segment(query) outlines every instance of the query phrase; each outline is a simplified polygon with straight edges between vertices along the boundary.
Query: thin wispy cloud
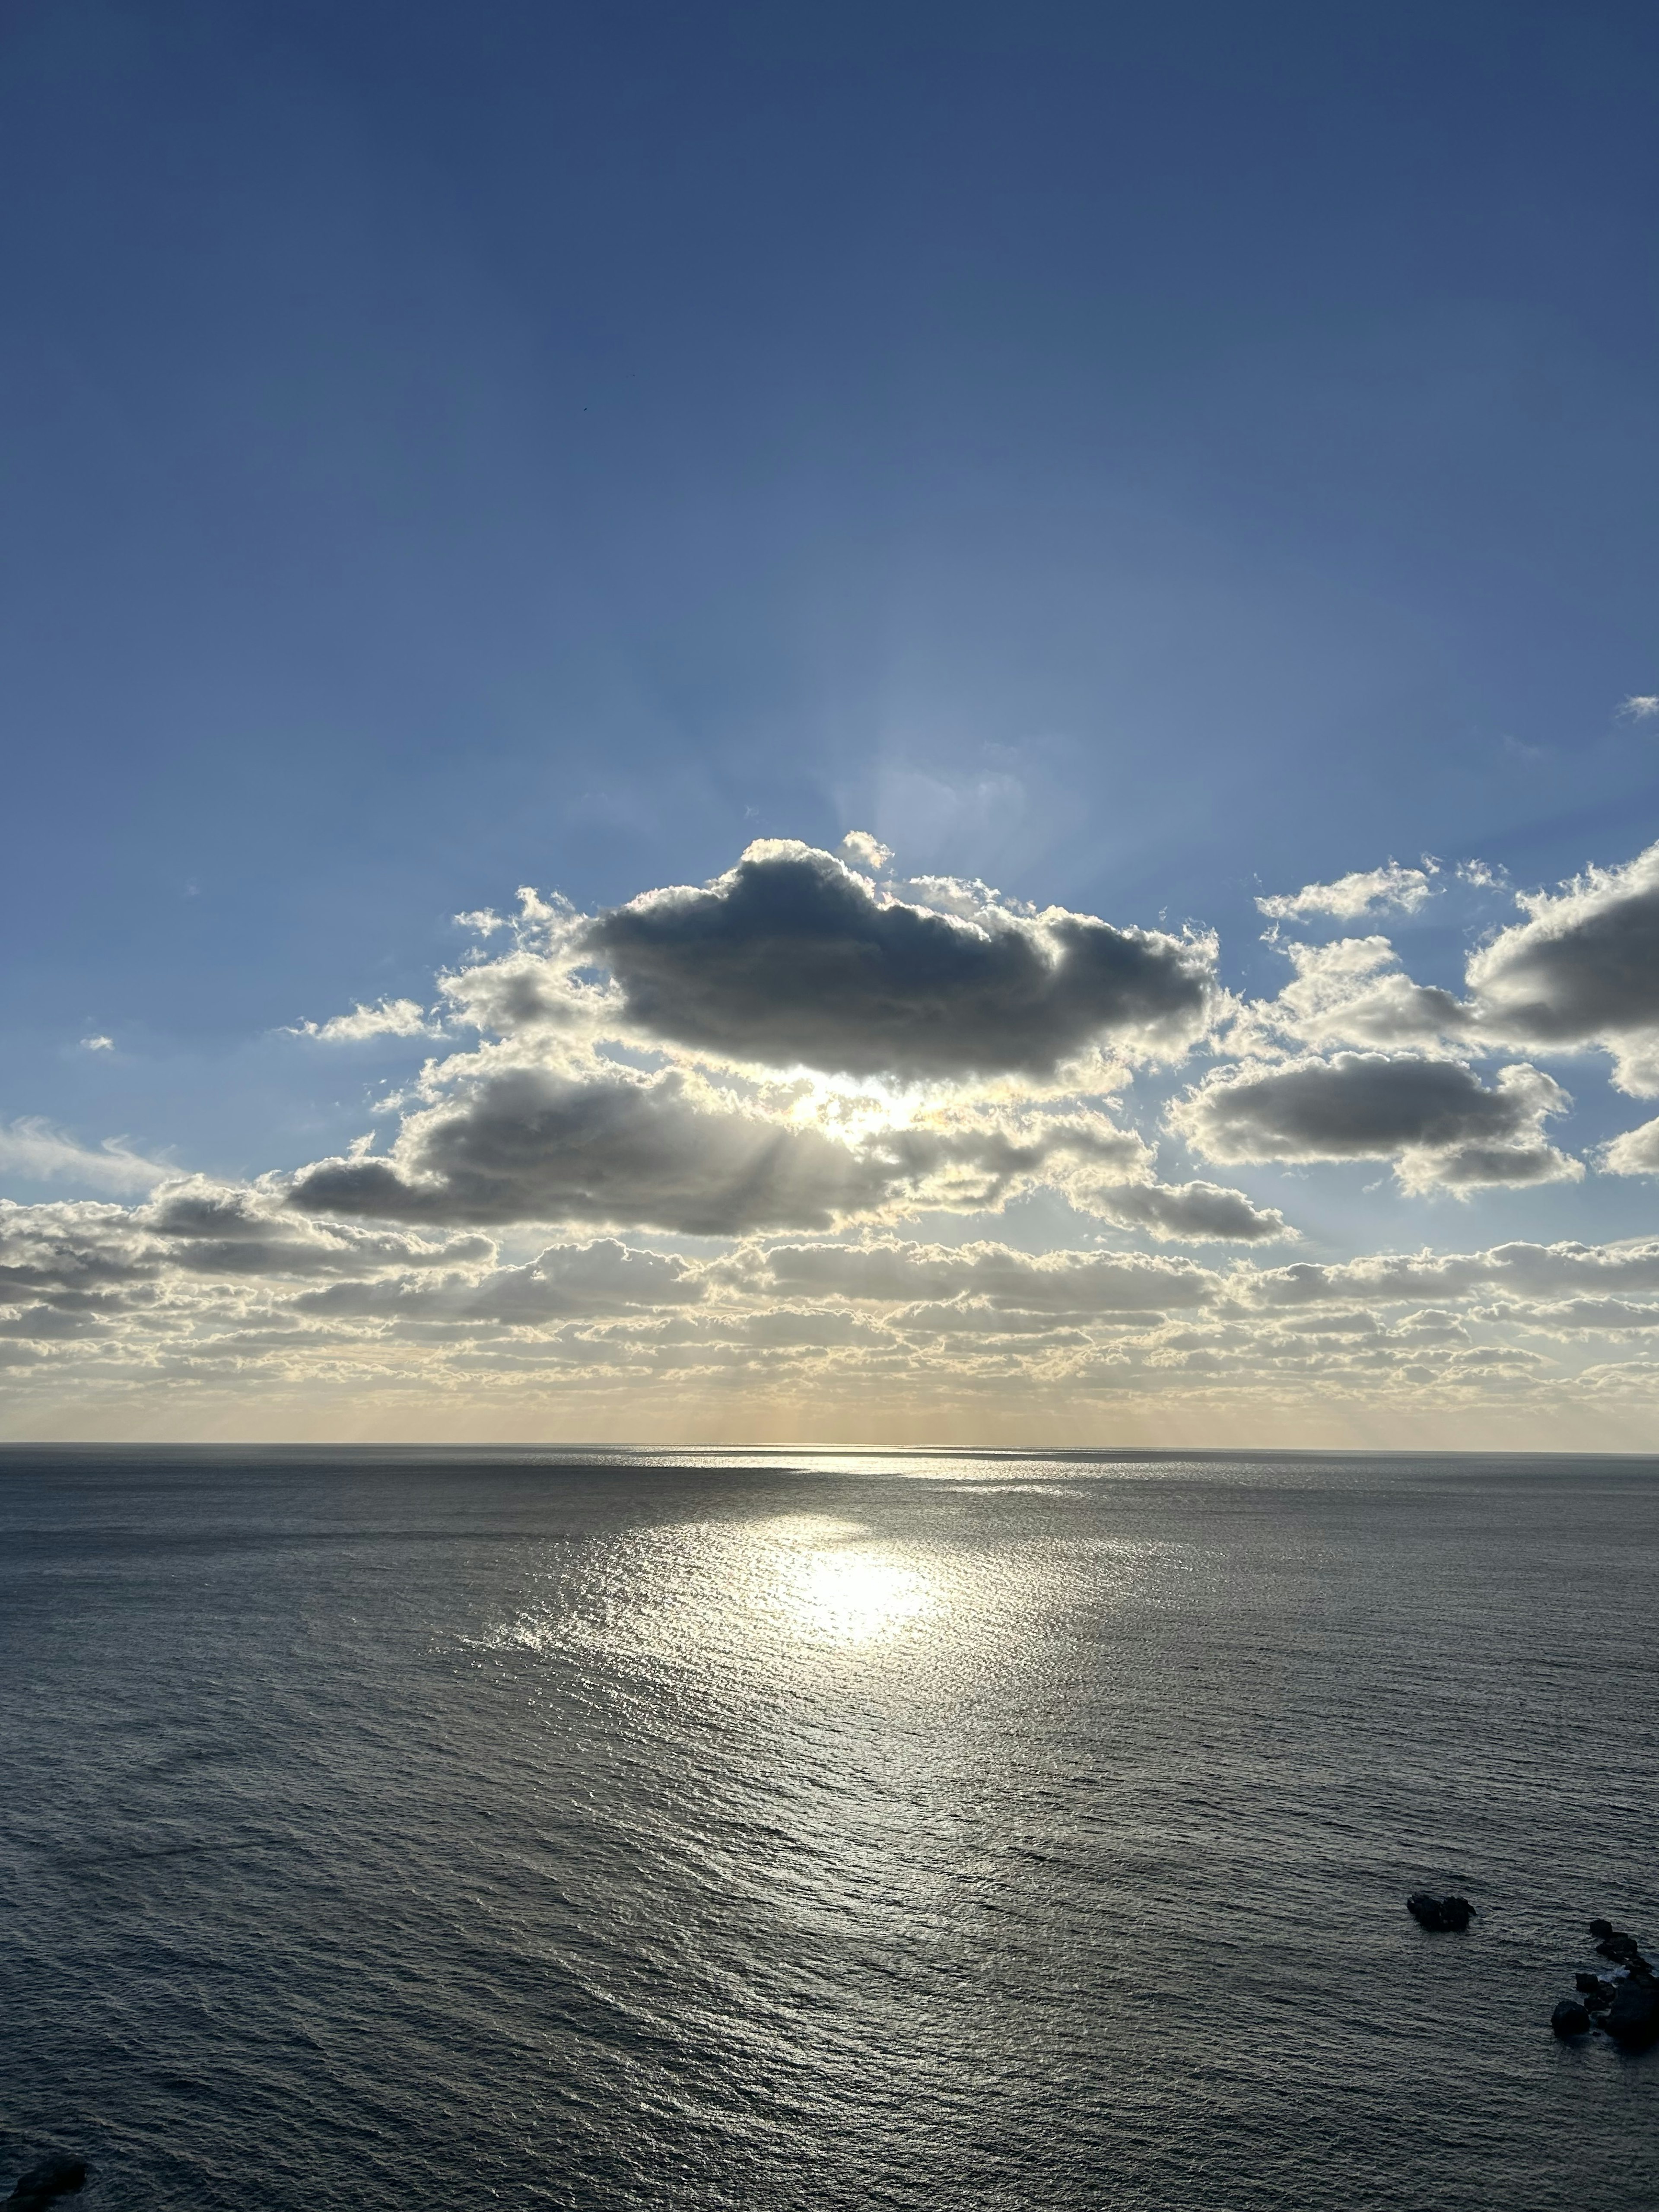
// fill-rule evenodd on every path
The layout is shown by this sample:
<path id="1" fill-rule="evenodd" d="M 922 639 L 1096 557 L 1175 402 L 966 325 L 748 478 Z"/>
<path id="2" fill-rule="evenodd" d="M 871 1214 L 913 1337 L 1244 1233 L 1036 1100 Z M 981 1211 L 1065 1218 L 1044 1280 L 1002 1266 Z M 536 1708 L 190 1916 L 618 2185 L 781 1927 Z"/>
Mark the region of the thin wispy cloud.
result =
<path id="1" fill-rule="evenodd" d="M 21 1117 L 0 1128 L 0 1171 L 33 1181 L 69 1181 L 94 1188 L 119 1192 L 149 1189 L 179 1170 L 133 1152 L 121 1138 L 112 1138 L 89 1148 L 40 1117 Z"/>

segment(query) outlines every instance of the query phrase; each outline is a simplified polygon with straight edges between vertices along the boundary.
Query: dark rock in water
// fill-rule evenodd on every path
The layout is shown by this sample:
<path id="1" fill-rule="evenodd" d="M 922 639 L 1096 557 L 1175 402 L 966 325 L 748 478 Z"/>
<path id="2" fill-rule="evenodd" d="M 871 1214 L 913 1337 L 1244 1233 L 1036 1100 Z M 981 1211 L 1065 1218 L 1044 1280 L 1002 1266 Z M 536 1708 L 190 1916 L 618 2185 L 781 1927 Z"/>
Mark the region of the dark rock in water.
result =
<path id="1" fill-rule="evenodd" d="M 1641 1963 L 1641 1954 L 1635 1938 L 1623 1932 L 1613 1931 L 1595 1945 L 1598 1954 L 1616 1962 L 1628 1966 Z"/>
<path id="2" fill-rule="evenodd" d="M 36 2212 L 63 2196 L 81 2191 L 88 2173 L 85 2160 L 62 2154 L 50 2155 L 35 2165 L 19 2179 L 0 2209 L 0 2212 Z"/>
<path id="3" fill-rule="evenodd" d="M 1588 2009 L 1593 2013 L 1604 2010 L 1613 2003 L 1616 1984 L 1593 1973 L 1580 1972 L 1575 1974 L 1575 1984 Z"/>
<path id="4" fill-rule="evenodd" d="M 1565 1999 L 1556 2005 L 1551 2016 L 1551 2027 L 1556 2036 L 1565 2039 L 1588 2033 L 1591 2024 L 1589 2014 L 1583 2004 L 1575 2000 Z"/>
<path id="5" fill-rule="evenodd" d="M 1613 2039 L 1629 2047 L 1644 2047 L 1659 2040 L 1659 1982 L 1650 1974 L 1632 1972 L 1614 1984 L 1612 2004 L 1601 2015 L 1601 2024 Z"/>
<path id="6" fill-rule="evenodd" d="M 1598 1941 L 1613 1936 L 1615 1932 L 1613 1923 L 1604 1918 L 1591 1919 L 1589 1924 L 1589 1933 Z"/>
<path id="7" fill-rule="evenodd" d="M 1413 1893 L 1407 1900 L 1407 1910 L 1426 1929 L 1459 1931 L 1466 1929 L 1475 1910 L 1465 1898 L 1453 1894 L 1441 1896 L 1428 1893 Z"/>

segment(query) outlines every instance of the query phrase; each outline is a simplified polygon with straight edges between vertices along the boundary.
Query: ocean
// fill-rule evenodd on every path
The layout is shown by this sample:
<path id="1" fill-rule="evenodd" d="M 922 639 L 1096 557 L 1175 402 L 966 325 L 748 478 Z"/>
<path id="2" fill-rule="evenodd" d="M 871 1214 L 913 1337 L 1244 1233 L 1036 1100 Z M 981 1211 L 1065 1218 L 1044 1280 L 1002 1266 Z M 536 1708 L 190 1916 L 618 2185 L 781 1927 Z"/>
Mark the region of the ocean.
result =
<path id="1" fill-rule="evenodd" d="M 90 2157 L 88 2212 L 436 2212 L 436 2208 L 1115 2208 L 1115 2212 L 1545 2212 L 1659 2206 L 1659 2055 L 1553 2039 L 1547 2022 L 1602 1913 L 1658 1946 L 1659 1462 L 1582 1458 L 10 1447 L 0 1455 L 1 2188 L 48 2149 Z M 1403 1909 L 1418 1887 L 1462 1890 L 1480 1915 L 1466 1936 L 1425 1934 Z"/>

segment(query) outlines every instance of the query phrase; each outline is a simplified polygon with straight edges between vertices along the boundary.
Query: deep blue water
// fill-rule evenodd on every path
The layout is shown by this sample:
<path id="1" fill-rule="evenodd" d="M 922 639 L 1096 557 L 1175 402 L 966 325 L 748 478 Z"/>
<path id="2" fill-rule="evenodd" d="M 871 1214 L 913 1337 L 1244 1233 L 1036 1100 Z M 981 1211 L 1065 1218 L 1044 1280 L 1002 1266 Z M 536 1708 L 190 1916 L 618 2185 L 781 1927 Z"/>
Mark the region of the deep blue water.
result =
<path id="1" fill-rule="evenodd" d="M 1521 2212 L 1659 2205 L 1659 2056 L 1555 2044 L 1547 2026 L 1600 1911 L 1657 1942 L 1659 1462 L 1616 1461 L 13 1449 L 0 1455 L 0 1747 L 3 1747 L 0 2185 L 46 2148 L 89 2154 L 88 2212 L 214 2208 L 1037 2207 Z M 1464 1888 L 1482 1915 L 1467 1937 L 1424 1936 L 1401 1906 L 1421 1884 Z"/>

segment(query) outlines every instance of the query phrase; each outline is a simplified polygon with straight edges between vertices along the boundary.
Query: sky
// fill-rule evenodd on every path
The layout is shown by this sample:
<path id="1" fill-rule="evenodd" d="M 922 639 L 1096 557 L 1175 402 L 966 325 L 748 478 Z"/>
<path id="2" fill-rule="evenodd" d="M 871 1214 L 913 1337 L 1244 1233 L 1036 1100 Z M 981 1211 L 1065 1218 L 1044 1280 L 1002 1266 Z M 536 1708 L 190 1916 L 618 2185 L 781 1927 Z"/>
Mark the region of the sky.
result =
<path id="1" fill-rule="evenodd" d="M 512 0 L 13 0 L 0 16 L 0 692 L 6 814 L 0 1013 L 0 1436 L 1652 1449 L 1659 1435 L 1659 146 L 1651 122 L 1659 19 L 1636 4 L 1261 5 L 521 5 Z"/>

